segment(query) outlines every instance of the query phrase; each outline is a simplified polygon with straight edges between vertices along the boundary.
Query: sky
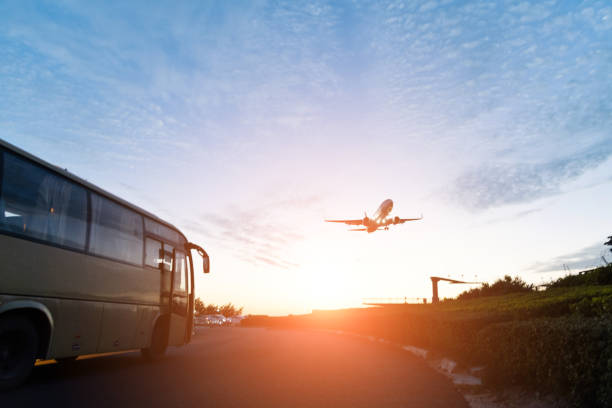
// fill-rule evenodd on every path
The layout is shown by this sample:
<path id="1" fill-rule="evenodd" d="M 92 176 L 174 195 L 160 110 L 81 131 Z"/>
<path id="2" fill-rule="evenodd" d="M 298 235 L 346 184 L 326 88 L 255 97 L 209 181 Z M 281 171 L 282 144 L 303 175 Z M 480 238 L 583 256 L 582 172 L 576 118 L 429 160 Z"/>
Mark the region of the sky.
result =
<path id="1" fill-rule="evenodd" d="M 0 137 L 144 208 L 179 227 L 190 240 L 206 248 L 211 257 L 211 275 L 197 274 L 195 293 L 207 303 L 233 303 L 253 314 L 307 313 L 314 309 L 360 306 L 364 298 L 431 297 L 430 276 L 491 282 L 508 274 L 536 284 L 601 264 L 603 254 L 612 262 L 612 254 L 602 245 L 612 232 L 612 6 L 606 0 L 550 1 L 231 1 L 132 2 L 10 1 L 0 2 Z M 393 215 L 425 218 L 371 234 L 348 232 L 344 225 L 323 223 L 326 218 L 361 218 L 389 197 L 394 201 Z M 470 286 L 440 284 L 440 297 L 452 297 Z"/>

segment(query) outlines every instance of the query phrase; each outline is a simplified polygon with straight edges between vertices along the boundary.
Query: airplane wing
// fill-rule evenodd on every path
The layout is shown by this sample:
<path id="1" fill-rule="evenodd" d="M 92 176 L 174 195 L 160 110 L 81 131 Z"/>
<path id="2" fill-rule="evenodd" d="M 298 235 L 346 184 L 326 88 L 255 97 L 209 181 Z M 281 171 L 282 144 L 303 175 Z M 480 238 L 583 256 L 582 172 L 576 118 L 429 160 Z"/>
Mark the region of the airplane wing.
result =
<path id="1" fill-rule="evenodd" d="M 397 223 L 400 224 L 409 221 L 414 221 L 423 219 L 423 216 L 419 217 L 421 218 L 413 218 L 399 219 Z"/>
<path id="2" fill-rule="evenodd" d="M 351 225 L 363 225 L 363 220 L 361 219 L 357 219 L 359 220 L 324 220 L 327 222 L 346 223 L 344 224 Z"/>

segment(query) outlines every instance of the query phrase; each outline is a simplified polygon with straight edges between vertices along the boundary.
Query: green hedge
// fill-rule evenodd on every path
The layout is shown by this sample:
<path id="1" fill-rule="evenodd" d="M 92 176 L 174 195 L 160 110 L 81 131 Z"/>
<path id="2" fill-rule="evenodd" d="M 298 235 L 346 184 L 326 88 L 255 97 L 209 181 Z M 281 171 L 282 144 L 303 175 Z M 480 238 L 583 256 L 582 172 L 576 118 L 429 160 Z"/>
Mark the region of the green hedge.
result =
<path id="1" fill-rule="evenodd" d="M 586 318 L 577 315 L 552 319 L 539 319 L 528 321 L 516 321 L 491 325 L 478 332 L 476 347 L 480 362 L 486 365 L 484 376 L 485 383 L 491 385 L 501 385 L 516 384 L 540 391 L 569 396 L 578 406 L 607 407 L 612 406 L 612 317 Z"/>
<path id="2" fill-rule="evenodd" d="M 557 288 L 566 287 L 583 286 L 606 285 L 612 285 L 612 263 L 611 265 L 600 267 L 587 271 L 583 271 L 577 274 L 570 275 L 560 278 L 549 284 L 549 288 Z"/>

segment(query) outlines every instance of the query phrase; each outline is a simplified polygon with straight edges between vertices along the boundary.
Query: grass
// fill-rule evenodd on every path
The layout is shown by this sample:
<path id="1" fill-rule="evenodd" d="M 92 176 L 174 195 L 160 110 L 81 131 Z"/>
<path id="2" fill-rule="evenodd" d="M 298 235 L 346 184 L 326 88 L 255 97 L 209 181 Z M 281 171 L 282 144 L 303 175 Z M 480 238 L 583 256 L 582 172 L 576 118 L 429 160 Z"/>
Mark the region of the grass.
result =
<path id="1" fill-rule="evenodd" d="M 539 292 L 521 293 L 498 296 L 493 296 L 467 300 L 447 300 L 437 305 L 433 305 L 428 309 L 413 309 L 417 313 L 429 313 L 444 314 L 450 317 L 482 314 L 498 316 L 502 318 L 527 318 L 547 316 L 554 317 L 570 314 L 575 310 L 571 307 L 587 299 L 605 298 L 612 295 L 612 285 L 604 286 L 579 286 L 563 288 L 553 288 Z"/>

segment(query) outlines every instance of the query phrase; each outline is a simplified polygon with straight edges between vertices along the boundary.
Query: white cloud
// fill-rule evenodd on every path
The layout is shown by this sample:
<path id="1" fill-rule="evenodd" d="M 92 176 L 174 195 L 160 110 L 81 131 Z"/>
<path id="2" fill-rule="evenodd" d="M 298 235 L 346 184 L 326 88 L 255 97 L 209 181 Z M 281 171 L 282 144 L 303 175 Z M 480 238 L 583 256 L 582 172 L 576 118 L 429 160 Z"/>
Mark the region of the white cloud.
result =
<path id="1" fill-rule="evenodd" d="M 537 262 L 526 269 L 532 272 L 539 273 L 558 272 L 563 271 L 566 266 L 569 270 L 575 272 L 603 265 L 602 255 L 609 260 L 611 259 L 609 249 L 604 246 L 603 242 L 591 245 L 575 252 L 559 256 L 545 262 Z"/>

